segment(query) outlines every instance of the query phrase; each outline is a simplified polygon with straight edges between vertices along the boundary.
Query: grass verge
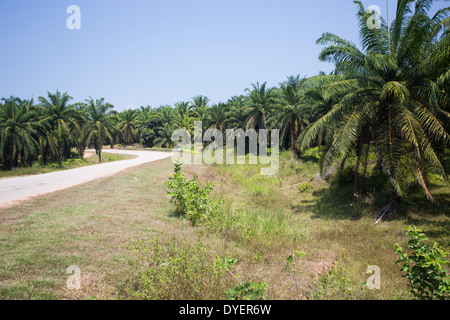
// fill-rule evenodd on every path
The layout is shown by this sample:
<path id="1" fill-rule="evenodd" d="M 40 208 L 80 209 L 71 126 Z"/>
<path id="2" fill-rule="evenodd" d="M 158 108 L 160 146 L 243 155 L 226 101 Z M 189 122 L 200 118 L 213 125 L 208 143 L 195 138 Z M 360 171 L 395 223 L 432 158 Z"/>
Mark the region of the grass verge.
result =
<path id="1" fill-rule="evenodd" d="M 72 158 L 65 160 L 62 164 L 62 168 L 59 168 L 58 163 L 49 163 L 45 165 L 41 165 L 37 162 L 30 166 L 15 168 L 7 170 L 0 170 L 0 178 L 19 176 L 41 174 L 48 173 L 61 170 L 66 170 L 96 164 L 98 164 L 98 158 L 94 152 L 85 152 L 85 157 L 81 158 L 78 154 L 72 153 Z M 102 154 L 102 163 L 130 159 L 135 157 L 131 155 L 119 154 L 104 152 Z"/>

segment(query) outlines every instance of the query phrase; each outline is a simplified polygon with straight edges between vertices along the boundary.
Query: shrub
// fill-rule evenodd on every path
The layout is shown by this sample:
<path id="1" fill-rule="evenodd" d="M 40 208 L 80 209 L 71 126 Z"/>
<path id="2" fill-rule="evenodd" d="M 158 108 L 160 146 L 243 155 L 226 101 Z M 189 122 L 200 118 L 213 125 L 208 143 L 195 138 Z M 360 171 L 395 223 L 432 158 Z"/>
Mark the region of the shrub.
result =
<path id="1" fill-rule="evenodd" d="M 406 273 L 401 277 L 408 279 L 411 292 L 416 299 L 427 300 L 437 299 L 442 300 L 448 300 L 450 295 L 450 276 L 445 268 L 450 262 L 444 258 L 449 254 L 435 242 L 431 248 L 424 242 L 429 239 L 422 231 L 411 225 L 407 230 L 406 234 L 413 238 L 408 243 L 408 247 L 412 252 L 409 256 L 398 243 L 394 247 L 394 252 L 400 254 L 400 259 L 395 263 L 403 263 L 402 271 Z"/>
<path id="2" fill-rule="evenodd" d="M 170 202 L 175 204 L 176 212 L 187 217 L 194 225 L 199 224 L 207 218 L 208 212 L 210 205 L 209 195 L 212 190 L 213 183 L 207 182 L 204 187 L 198 179 L 198 175 L 194 175 L 190 180 L 185 177 L 185 172 L 181 170 L 181 164 L 176 162 L 174 172 L 165 183 L 172 191 L 168 192 L 168 195 L 171 196 Z"/>

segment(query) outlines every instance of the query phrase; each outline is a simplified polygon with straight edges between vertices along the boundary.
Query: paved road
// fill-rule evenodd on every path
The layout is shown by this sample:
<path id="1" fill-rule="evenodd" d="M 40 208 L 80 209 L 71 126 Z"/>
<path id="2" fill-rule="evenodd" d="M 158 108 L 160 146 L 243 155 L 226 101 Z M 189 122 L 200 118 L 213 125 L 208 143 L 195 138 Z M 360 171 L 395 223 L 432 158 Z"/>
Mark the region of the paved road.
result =
<path id="1" fill-rule="evenodd" d="M 122 154 L 136 155 L 137 157 L 132 159 L 116 161 L 94 165 L 87 166 L 74 169 L 53 172 L 45 174 L 41 174 L 19 177 L 4 178 L 0 179 L 0 208 L 13 205 L 19 202 L 39 195 L 64 189 L 96 179 L 114 174 L 128 168 L 172 156 L 170 152 L 137 151 L 125 150 L 110 150 L 106 149 L 102 152 L 110 152 Z"/>

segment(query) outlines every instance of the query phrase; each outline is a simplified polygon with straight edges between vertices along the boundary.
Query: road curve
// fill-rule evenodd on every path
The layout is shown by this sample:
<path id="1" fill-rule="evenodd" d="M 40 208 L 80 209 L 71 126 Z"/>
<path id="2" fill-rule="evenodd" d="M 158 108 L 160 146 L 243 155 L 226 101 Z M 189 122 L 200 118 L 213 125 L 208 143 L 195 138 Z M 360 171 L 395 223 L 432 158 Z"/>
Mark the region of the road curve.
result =
<path id="1" fill-rule="evenodd" d="M 127 160 L 122 160 L 86 166 L 68 170 L 57 171 L 49 173 L 18 177 L 4 178 L 0 179 L 0 208 L 8 207 L 24 200 L 44 194 L 64 189 L 103 177 L 109 176 L 131 167 L 150 162 L 170 157 L 172 152 L 135 151 L 133 150 L 112 150 L 106 149 L 101 152 L 108 152 L 122 154 L 135 155 L 135 158 Z"/>

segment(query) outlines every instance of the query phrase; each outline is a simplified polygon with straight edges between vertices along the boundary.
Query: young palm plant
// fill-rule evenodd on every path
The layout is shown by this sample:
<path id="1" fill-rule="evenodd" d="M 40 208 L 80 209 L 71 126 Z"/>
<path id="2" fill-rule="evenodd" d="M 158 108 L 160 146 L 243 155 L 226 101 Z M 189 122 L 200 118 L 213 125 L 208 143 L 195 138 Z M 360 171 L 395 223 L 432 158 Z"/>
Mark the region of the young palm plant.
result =
<path id="1" fill-rule="evenodd" d="M 330 33 L 324 33 L 316 43 L 327 46 L 320 53 L 320 60 L 335 63 L 336 71 L 344 77 L 326 86 L 326 94 L 330 96 L 338 95 L 343 97 L 326 114 L 312 124 L 300 135 L 300 146 L 303 151 L 315 138 L 322 128 L 334 123 L 337 130 L 324 155 L 322 169 L 339 159 L 344 159 L 354 150 L 358 156 L 356 174 L 363 149 L 371 145 L 375 147 L 377 159 L 383 170 L 388 175 L 397 197 L 402 197 L 405 193 L 408 170 L 412 173 L 423 189 L 428 199 L 433 200 L 426 178 L 428 171 L 435 167 L 445 178 L 445 173 L 435 150 L 436 145 L 450 146 L 450 137 L 445 125 L 450 119 L 443 107 L 436 99 L 436 83 L 443 77 L 448 82 L 450 48 L 448 26 L 449 8 L 439 10 L 432 18 L 427 15 L 433 1 L 398 0 L 396 17 L 389 28 L 382 19 L 380 29 L 370 29 L 367 22 L 371 14 L 357 0 L 360 35 L 362 42 L 362 50 L 352 43 Z"/>

